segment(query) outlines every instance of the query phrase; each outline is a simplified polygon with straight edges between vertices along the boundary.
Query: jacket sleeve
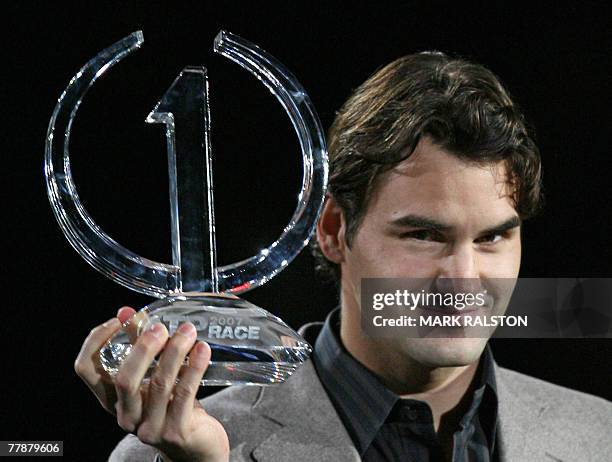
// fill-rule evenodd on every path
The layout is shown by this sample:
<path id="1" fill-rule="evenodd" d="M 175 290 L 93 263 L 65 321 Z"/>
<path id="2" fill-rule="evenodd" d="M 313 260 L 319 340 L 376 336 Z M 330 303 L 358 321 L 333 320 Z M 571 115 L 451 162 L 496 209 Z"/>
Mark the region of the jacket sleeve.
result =
<path id="1" fill-rule="evenodd" d="M 158 452 L 154 447 L 142 443 L 136 436 L 129 434 L 121 440 L 110 455 L 108 462 L 161 462 L 161 460 L 157 458 Z"/>

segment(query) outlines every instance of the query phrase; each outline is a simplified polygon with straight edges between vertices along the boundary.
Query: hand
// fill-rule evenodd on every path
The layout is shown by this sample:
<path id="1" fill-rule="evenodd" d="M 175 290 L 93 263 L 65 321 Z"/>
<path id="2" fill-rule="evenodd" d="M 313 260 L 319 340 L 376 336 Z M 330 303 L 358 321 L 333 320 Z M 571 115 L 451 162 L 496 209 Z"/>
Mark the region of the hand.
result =
<path id="1" fill-rule="evenodd" d="M 86 339 L 75 362 L 75 370 L 96 396 L 104 409 L 116 416 L 119 426 L 126 431 L 135 434 L 142 442 L 158 448 L 166 460 L 192 462 L 208 462 L 227 461 L 229 457 L 229 440 L 221 423 L 206 413 L 196 398 L 196 392 L 210 360 L 211 352 L 208 344 L 196 341 L 196 331 L 191 323 L 183 323 L 169 340 L 167 329 L 160 323 L 154 325 L 137 338 L 131 352 L 121 366 L 113 381 L 99 363 L 99 349 L 121 328 L 121 324 L 131 318 L 136 313 L 132 308 L 122 307 L 116 317 L 94 328 Z M 143 385 L 142 381 L 152 361 L 164 349 L 148 384 Z M 184 359 L 188 354 L 188 365 L 183 365 Z"/>

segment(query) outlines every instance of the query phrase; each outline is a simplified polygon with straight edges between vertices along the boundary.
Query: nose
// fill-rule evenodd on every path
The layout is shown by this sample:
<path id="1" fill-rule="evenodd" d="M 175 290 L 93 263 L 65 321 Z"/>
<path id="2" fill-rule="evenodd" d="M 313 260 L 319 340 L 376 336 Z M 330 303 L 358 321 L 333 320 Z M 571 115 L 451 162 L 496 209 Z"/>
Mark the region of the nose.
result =
<path id="1" fill-rule="evenodd" d="M 471 245 L 458 245 L 453 248 L 450 254 L 441 260 L 441 265 L 439 273 L 439 276 L 445 278 L 479 278 L 479 272 L 477 258 L 477 254 Z"/>
<path id="2" fill-rule="evenodd" d="M 468 292 L 473 290 L 477 290 L 480 286 L 480 273 L 478 265 L 478 257 L 473 247 L 469 245 L 457 246 L 445 258 L 441 260 L 438 276 L 437 284 L 438 288 L 450 291 L 463 291 Z"/>

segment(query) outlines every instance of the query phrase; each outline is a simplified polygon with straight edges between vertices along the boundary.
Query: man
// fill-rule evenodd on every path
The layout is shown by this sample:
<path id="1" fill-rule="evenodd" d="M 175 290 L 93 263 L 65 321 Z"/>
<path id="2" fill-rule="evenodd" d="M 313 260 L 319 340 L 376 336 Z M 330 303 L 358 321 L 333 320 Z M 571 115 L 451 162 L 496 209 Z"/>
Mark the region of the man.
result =
<path id="1" fill-rule="evenodd" d="M 330 189 L 318 226 L 315 250 L 320 269 L 338 278 L 341 305 L 330 313 L 324 325 L 307 325 L 300 331 L 315 346 L 313 357 L 282 385 L 271 387 L 231 387 L 202 401 L 203 409 L 194 398 L 211 353 L 207 345 L 195 342 L 195 328 L 187 323 L 171 339 L 160 324 L 140 337 L 113 384 L 97 364 L 97 350 L 135 311 L 123 307 L 114 319 L 91 331 L 74 367 L 128 435 L 110 456 L 113 461 L 152 461 L 158 458 L 175 461 L 400 461 L 604 461 L 612 455 L 612 405 L 604 400 L 563 388 L 501 368 L 495 362 L 484 338 L 373 339 L 363 334 L 360 321 L 360 282 L 365 277 L 429 278 L 439 282 L 450 279 L 517 278 L 521 261 L 521 224 L 541 206 L 539 152 L 525 126 L 523 117 L 495 76 L 485 68 L 438 53 L 423 53 L 400 58 L 377 72 L 355 91 L 339 112 L 329 133 Z M 148 364 L 163 349 L 159 365 L 148 387 L 139 388 Z M 188 355 L 190 365 L 180 368 L 184 357 Z"/>

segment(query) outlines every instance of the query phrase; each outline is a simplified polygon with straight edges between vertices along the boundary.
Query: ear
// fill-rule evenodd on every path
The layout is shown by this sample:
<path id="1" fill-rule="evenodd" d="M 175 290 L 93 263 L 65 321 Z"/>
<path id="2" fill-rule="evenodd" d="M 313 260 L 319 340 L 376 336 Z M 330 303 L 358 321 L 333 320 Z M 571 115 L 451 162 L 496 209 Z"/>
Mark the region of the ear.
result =
<path id="1" fill-rule="evenodd" d="M 345 222 L 342 210 L 333 197 L 328 194 L 318 221 L 316 231 L 316 235 L 319 246 L 324 256 L 333 263 L 339 264 L 344 261 L 346 247 L 344 238 L 345 234 Z"/>

